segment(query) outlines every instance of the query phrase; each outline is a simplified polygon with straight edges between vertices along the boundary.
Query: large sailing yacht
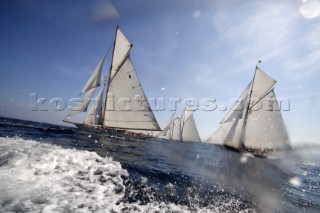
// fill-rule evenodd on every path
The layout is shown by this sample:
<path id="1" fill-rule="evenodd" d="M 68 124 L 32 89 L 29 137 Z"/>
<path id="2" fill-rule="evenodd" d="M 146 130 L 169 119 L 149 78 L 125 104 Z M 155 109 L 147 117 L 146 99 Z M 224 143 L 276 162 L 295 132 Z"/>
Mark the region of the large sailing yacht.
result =
<path id="1" fill-rule="evenodd" d="M 275 80 L 270 77 L 257 66 L 255 72 L 253 79 L 240 96 L 233 106 L 220 123 L 219 127 L 207 141 L 208 143 L 222 144 L 227 147 L 242 152 L 249 152 L 255 155 L 262 156 L 266 156 L 272 152 L 286 149 L 290 147 L 289 138 L 287 132 L 274 91 Z"/>
<path id="2" fill-rule="evenodd" d="M 108 52 L 103 57 L 91 75 L 81 92 L 81 94 L 85 94 L 81 101 L 72 109 L 63 121 L 73 124 L 82 129 L 120 130 L 118 131 L 123 132 L 127 130 L 138 130 L 161 131 L 153 112 L 150 107 L 131 59 L 130 54 L 131 48 L 133 46 L 122 32 L 118 26 L 117 26 L 113 50 L 112 59 L 110 67 L 107 85 L 103 82 L 101 86 L 101 73 L 104 62 Z M 95 100 L 87 114 L 83 123 L 77 123 L 70 120 L 70 116 L 83 112 L 86 112 L 93 95 L 99 86 L 101 87 Z M 104 104 L 102 99 L 105 86 L 107 86 Z"/>

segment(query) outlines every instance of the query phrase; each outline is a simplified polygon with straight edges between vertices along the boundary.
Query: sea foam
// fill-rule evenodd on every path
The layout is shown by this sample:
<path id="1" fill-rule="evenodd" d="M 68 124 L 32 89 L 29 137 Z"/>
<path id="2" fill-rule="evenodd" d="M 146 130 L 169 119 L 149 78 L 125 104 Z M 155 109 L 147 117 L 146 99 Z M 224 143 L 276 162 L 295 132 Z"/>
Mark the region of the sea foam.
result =
<path id="1" fill-rule="evenodd" d="M 93 152 L 74 150 L 76 149 L 66 149 L 56 146 L 18 138 L 0 138 L 0 212 L 36 211 L 51 212 L 89 212 L 87 211 L 97 212 L 103 210 L 112 210 L 116 211 L 120 208 L 115 204 L 124 196 L 125 188 L 122 182 L 122 177 L 129 174 L 121 167 L 120 163 L 114 161 L 110 158 L 103 158 Z"/>

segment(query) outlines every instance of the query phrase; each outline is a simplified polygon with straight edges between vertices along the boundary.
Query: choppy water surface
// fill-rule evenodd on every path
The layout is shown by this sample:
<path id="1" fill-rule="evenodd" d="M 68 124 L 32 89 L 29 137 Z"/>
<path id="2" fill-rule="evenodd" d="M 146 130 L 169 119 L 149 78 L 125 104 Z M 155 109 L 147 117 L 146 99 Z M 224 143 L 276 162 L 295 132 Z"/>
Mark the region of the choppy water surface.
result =
<path id="1" fill-rule="evenodd" d="M 299 147 L 290 152 L 282 153 L 271 159 L 259 158 L 236 153 L 219 146 L 202 143 L 183 143 L 154 139 L 140 139 L 97 133 L 80 131 L 76 129 L 5 118 L 0 118 L 0 212 L 141 212 L 320 212 L 320 194 L 319 185 L 320 181 L 319 154 L 320 149 L 316 146 L 310 147 Z"/>

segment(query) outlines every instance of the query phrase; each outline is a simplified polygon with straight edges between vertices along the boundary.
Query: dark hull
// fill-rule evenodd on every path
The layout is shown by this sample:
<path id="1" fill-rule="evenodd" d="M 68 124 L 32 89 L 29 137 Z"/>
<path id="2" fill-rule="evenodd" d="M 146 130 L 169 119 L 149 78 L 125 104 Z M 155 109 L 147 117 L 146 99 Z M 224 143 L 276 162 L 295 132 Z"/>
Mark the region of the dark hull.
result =
<path id="1" fill-rule="evenodd" d="M 98 132 L 106 132 L 106 130 L 102 129 L 101 128 L 97 126 L 98 127 L 92 127 L 82 124 L 74 124 L 77 128 L 81 130 L 91 132 L 89 131 Z"/>
<path id="2" fill-rule="evenodd" d="M 263 158 L 267 158 L 271 156 L 280 151 L 285 151 L 283 150 L 279 150 L 267 149 L 263 150 L 259 149 L 239 149 L 225 145 L 224 146 L 225 148 L 231 151 L 236 152 L 242 154 L 250 154 L 256 157 Z"/>
<path id="3" fill-rule="evenodd" d="M 151 135 L 147 135 L 140 133 L 130 132 L 125 130 L 113 129 L 101 128 L 101 126 L 89 126 L 85 124 L 78 124 L 74 123 L 75 126 L 79 129 L 83 131 L 90 132 L 97 134 L 108 134 L 115 135 L 119 136 L 132 137 L 136 138 L 141 139 L 151 138 L 152 136 Z"/>

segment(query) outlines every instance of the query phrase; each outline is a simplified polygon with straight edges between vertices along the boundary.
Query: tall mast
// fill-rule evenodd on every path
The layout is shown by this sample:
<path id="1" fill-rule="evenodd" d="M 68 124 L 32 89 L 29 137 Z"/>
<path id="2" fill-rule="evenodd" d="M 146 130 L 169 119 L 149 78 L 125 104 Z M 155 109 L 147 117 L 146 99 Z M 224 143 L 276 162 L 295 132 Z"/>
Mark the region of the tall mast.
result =
<path id="1" fill-rule="evenodd" d="M 114 42 L 113 49 L 112 57 L 110 66 L 108 79 L 108 83 L 106 91 L 106 97 L 104 107 L 102 119 L 102 127 L 104 127 L 105 114 L 107 103 L 108 97 L 108 93 L 110 82 L 111 77 L 112 63 L 114 55 L 116 40 L 118 30 L 119 26 L 117 24 L 116 30 Z"/>

